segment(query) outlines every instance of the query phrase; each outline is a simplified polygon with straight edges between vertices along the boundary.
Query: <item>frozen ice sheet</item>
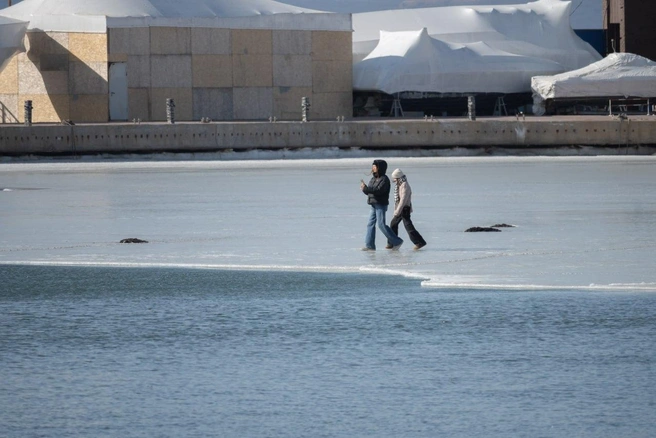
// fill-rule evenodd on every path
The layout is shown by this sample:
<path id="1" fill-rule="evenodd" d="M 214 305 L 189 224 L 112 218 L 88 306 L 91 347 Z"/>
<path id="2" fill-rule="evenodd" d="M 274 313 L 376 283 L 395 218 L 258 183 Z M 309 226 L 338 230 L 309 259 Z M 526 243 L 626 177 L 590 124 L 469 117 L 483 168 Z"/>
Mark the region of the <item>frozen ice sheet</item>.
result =
<path id="1" fill-rule="evenodd" d="M 403 168 L 413 189 L 413 221 L 429 244 L 416 252 L 401 225 L 400 234 L 406 241 L 400 251 L 385 251 L 381 233 L 377 235 L 378 252 L 361 252 L 369 209 L 359 187 L 359 179 L 368 179 L 371 158 L 223 161 L 36 162 L 0 164 L 0 263 L 146 266 L 172 266 L 217 269 L 306 270 L 402 275 L 421 279 L 423 286 L 453 288 L 570 288 L 656 291 L 656 272 L 653 259 L 656 240 L 656 157 L 410 158 L 380 156 L 389 162 L 389 170 Z M 468 227 L 493 225 L 499 223 L 516 225 L 495 233 L 465 233 Z M 132 236 L 149 241 L 145 244 L 120 244 L 119 240 Z"/>

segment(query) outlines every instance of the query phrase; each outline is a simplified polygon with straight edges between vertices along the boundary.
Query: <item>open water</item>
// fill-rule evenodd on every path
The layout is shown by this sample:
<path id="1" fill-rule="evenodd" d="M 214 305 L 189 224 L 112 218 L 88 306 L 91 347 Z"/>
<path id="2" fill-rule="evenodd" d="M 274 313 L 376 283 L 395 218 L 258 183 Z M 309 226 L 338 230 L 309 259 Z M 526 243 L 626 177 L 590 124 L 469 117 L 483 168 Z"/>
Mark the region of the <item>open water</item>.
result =
<path id="1" fill-rule="evenodd" d="M 656 293 L 656 273 L 653 256 L 656 245 L 656 159 L 651 157 L 583 158 L 498 158 L 478 159 L 389 157 L 390 169 L 402 167 L 414 189 L 415 224 L 430 244 L 420 251 L 412 251 L 409 240 L 397 253 L 380 249 L 375 254 L 360 252 L 368 210 L 357 183 L 370 168 L 370 159 L 227 162 L 181 162 L 13 163 L 0 166 L 0 435 L 9 437 L 52 436 L 398 437 L 509 437 L 648 437 L 656 435 Z M 464 233 L 465 228 L 503 222 L 516 226 L 496 233 Z M 127 236 L 148 240 L 148 244 L 119 244 Z"/>

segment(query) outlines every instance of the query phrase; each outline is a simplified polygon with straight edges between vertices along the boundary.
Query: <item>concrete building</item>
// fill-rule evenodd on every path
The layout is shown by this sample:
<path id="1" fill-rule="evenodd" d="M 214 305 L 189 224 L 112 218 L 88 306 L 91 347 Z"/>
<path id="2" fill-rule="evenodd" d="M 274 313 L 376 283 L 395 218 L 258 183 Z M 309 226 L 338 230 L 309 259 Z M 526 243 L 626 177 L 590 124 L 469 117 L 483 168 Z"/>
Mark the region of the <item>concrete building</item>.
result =
<path id="1" fill-rule="evenodd" d="M 619 52 L 626 52 L 636 54 L 656 61 L 656 35 L 653 30 L 653 24 L 656 17 L 656 3 L 642 0 L 603 0 L 604 22 L 604 28 L 606 32 L 606 47 L 608 53 Z"/>
<path id="2" fill-rule="evenodd" d="M 12 57 L 0 74 L 0 102 L 3 123 L 22 122 L 24 118 L 24 101 L 32 101 L 34 122 L 102 122 L 127 120 L 166 121 L 166 98 L 175 99 L 175 120 L 224 120 L 301 119 L 301 97 L 310 98 L 312 119 L 329 119 L 352 114 L 352 28 L 350 15 L 321 13 L 265 0 L 188 0 L 184 2 L 116 0 L 107 5 L 79 0 L 25 0 L 19 4 L 0 11 L 0 15 L 30 22 L 25 39 L 25 51 Z"/>

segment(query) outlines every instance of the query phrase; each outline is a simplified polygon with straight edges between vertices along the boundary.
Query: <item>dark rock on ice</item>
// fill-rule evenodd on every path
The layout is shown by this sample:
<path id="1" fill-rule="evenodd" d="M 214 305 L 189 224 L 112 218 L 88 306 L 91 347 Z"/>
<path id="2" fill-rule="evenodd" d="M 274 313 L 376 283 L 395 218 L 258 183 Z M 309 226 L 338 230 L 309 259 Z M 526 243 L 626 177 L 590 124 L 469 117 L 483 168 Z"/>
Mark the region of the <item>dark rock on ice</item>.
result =
<path id="1" fill-rule="evenodd" d="M 472 227 L 466 230 L 464 231 L 466 232 L 502 232 L 499 229 L 491 227 Z"/>
<path id="2" fill-rule="evenodd" d="M 148 241 L 139 239 L 137 238 L 128 238 L 120 240 L 120 243 L 148 243 Z"/>

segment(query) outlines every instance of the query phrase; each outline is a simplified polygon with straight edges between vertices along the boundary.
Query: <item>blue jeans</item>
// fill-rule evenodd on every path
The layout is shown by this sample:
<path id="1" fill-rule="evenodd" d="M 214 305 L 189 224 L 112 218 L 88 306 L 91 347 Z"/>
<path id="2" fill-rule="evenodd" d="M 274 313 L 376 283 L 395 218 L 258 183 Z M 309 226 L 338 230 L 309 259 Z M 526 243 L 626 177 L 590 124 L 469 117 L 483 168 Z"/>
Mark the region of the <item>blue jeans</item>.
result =
<path id="1" fill-rule="evenodd" d="M 371 210 L 367 226 L 367 231 L 365 241 L 365 247 L 372 249 L 376 249 L 375 243 L 376 225 L 386 237 L 388 242 L 393 246 L 399 245 L 403 242 L 390 228 L 386 223 L 386 212 L 389 206 L 385 205 L 373 204 L 375 205 L 371 205 Z"/>

